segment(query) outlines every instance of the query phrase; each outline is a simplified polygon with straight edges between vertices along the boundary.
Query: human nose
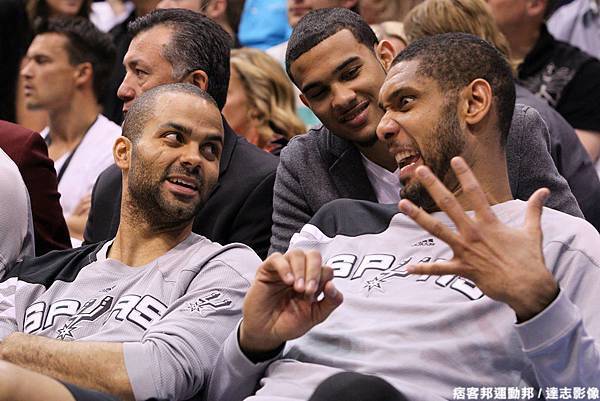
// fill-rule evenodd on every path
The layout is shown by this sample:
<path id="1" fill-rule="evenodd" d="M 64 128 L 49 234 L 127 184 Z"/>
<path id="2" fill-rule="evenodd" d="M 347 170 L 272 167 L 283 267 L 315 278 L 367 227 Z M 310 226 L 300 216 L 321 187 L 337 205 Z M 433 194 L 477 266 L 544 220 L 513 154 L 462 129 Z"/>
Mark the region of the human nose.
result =
<path id="1" fill-rule="evenodd" d="M 26 60 L 22 68 L 21 67 L 20 75 L 25 78 L 31 78 L 32 76 L 32 61 L 33 60 L 30 59 Z"/>
<path id="2" fill-rule="evenodd" d="M 351 106 L 354 101 L 356 97 L 356 93 L 351 89 L 342 84 L 338 84 L 333 86 L 332 87 L 333 96 L 332 105 L 334 109 L 338 109 L 342 112 L 346 112 L 350 105 Z"/>
<path id="3" fill-rule="evenodd" d="M 394 138 L 398 132 L 400 128 L 398 123 L 392 118 L 390 116 L 388 112 L 386 112 L 380 121 L 376 129 L 376 133 L 379 140 L 386 142 Z"/>
<path id="4" fill-rule="evenodd" d="M 181 164 L 185 167 L 190 170 L 194 170 L 199 168 L 201 164 L 202 158 L 200 152 L 200 148 L 199 144 L 191 142 L 181 147 L 182 153 L 180 158 Z"/>
<path id="5" fill-rule="evenodd" d="M 122 82 L 117 91 L 117 95 L 119 99 L 126 103 L 135 99 L 136 95 L 136 91 L 130 83 L 131 79 L 131 74 L 126 72 L 126 75 Z"/>

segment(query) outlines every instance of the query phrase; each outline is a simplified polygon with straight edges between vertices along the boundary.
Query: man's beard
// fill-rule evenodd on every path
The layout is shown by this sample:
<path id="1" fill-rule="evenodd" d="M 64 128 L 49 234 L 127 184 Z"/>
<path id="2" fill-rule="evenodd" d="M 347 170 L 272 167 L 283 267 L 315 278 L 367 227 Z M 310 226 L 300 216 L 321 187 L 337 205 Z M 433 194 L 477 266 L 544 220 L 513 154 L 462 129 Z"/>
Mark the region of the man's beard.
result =
<path id="1" fill-rule="evenodd" d="M 193 220 L 206 201 L 207 192 L 202 183 L 200 173 L 191 172 L 183 167 L 173 165 L 160 177 L 148 176 L 153 171 L 151 163 L 138 155 L 134 151 L 132 157 L 133 159 L 129 174 L 128 185 L 130 200 L 128 207 L 130 213 L 134 219 L 139 219 L 155 230 L 162 230 L 184 226 Z M 188 175 L 196 178 L 200 199 L 196 203 L 168 202 L 163 195 L 161 189 L 162 184 L 170 174 Z"/>
<path id="2" fill-rule="evenodd" d="M 456 101 L 452 101 L 445 105 L 440 118 L 437 123 L 430 137 L 438 139 L 428 144 L 429 148 L 427 154 L 431 156 L 426 159 L 422 154 L 424 164 L 428 166 L 436 177 L 447 185 L 453 186 L 450 190 L 454 190 L 457 184 L 456 177 L 451 169 L 450 162 L 453 157 L 458 156 L 462 154 L 465 146 L 465 140 L 458 120 L 456 114 Z M 416 205 L 429 212 L 439 211 L 439 208 L 422 183 L 416 181 L 403 187 L 400 193 L 401 198 L 410 200 Z"/>

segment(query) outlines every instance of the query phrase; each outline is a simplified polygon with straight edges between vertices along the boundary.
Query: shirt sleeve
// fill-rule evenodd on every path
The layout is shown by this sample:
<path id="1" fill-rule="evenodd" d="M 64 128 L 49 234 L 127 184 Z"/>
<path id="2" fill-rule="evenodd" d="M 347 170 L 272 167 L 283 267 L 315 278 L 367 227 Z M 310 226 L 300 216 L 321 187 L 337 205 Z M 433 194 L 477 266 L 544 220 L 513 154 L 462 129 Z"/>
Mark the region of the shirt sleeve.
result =
<path id="1" fill-rule="evenodd" d="M 597 290 L 597 284 L 600 279 L 600 266 L 594 256 L 587 255 L 564 244 L 555 242 L 548 245 L 544 251 L 547 260 L 556 254 L 558 262 L 553 268 L 553 272 L 561 288 L 559 295 L 545 310 L 526 322 L 516 325 L 516 330 L 519 336 L 523 350 L 532 363 L 539 387 L 571 387 L 579 386 L 588 387 L 597 386 L 600 381 L 600 322 L 597 318 L 597 307 L 600 303 L 600 295 Z M 597 241 L 597 233 L 593 233 Z"/>
<path id="2" fill-rule="evenodd" d="M 187 292 L 173 304 L 169 308 L 157 323 L 148 329 L 140 342 L 124 343 L 123 347 L 126 367 L 136 400 L 157 399 L 181 400 L 190 398 L 203 391 L 221 346 L 238 321 L 241 316 L 243 299 L 250 285 L 249 279 L 224 260 L 212 260 L 192 281 Z M 243 263 L 254 271 L 260 262 L 258 256 L 246 249 L 238 254 L 238 263 Z"/>
<path id="3" fill-rule="evenodd" d="M 16 310 L 15 305 L 16 299 L 17 281 L 17 277 L 12 277 L 7 280 L 2 281 L 0 284 L 0 341 L 4 340 L 10 333 L 17 331 Z"/>

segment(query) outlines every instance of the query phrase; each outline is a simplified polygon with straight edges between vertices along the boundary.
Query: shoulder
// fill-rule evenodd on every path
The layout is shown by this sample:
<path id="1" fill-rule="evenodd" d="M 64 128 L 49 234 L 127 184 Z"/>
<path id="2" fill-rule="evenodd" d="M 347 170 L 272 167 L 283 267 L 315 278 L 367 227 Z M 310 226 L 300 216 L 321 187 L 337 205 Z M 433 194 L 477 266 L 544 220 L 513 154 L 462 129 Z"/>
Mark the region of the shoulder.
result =
<path id="1" fill-rule="evenodd" d="M 43 143 L 41 136 L 35 132 L 12 123 L 0 120 L 0 146 L 9 156 L 12 159 L 18 164 L 26 159 L 34 146 Z"/>
<path id="2" fill-rule="evenodd" d="M 397 204 L 381 204 L 369 201 L 349 199 L 336 199 L 324 205 L 313 217 L 308 224 L 314 226 L 327 237 L 332 238 L 337 235 L 351 236 L 353 237 L 365 234 L 376 234 L 385 231 L 389 226 L 392 219 L 398 212 Z"/>
<path id="3" fill-rule="evenodd" d="M 572 216 L 568 214 L 550 208 L 544 207 L 542 217 L 542 228 L 544 235 L 544 244 L 555 242 L 560 243 L 571 248 L 578 249 L 587 252 L 594 250 L 600 245 L 600 235 L 596 229 L 588 222 L 585 219 Z"/>
<path id="4" fill-rule="evenodd" d="M 206 269 L 212 272 L 217 271 L 230 271 L 242 277 L 248 282 L 252 281 L 257 268 L 262 261 L 252 249 L 245 245 L 240 243 L 234 243 L 223 245 L 212 241 L 198 234 L 192 234 L 183 244 L 187 249 L 182 256 L 191 263 L 190 269 L 201 271 Z"/>
<path id="5" fill-rule="evenodd" d="M 113 189 L 121 186 L 122 182 L 122 173 L 120 169 L 115 165 L 117 164 L 112 164 L 102 171 L 98 177 L 97 181 L 96 186 L 103 189 L 108 188 Z"/>
<path id="6" fill-rule="evenodd" d="M 96 260 L 96 255 L 106 241 L 73 249 L 53 251 L 39 257 L 26 259 L 14 266 L 2 281 L 15 277 L 22 281 L 31 283 L 40 284 L 47 288 L 55 281 L 59 280 L 72 283 L 83 268 Z"/>
<path id="7" fill-rule="evenodd" d="M 242 167 L 247 174 L 253 174 L 259 176 L 263 176 L 271 172 L 275 171 L 278 163 L 278 158 L 248 142 L 243 138 L 234 133 L 235 137 L 235 147 L 231 156 L 230 167 Z"/>
<path id="8" fill-rule="evenodd" d="M 18 168 L 14 161 L 0 148 L 0 189 L 0 199 L 2 199 L 0 206 L 3 210 L 6 206 L 13 205 L 18 201 L 17 205 L 27 205 L 27 192 Z M 15 185 L 19 185 L 18 190 L 6 190 L 7 188 L 11 188 L 15 189 Z M 8 207 L 6 211 L 8 212 Z"/>

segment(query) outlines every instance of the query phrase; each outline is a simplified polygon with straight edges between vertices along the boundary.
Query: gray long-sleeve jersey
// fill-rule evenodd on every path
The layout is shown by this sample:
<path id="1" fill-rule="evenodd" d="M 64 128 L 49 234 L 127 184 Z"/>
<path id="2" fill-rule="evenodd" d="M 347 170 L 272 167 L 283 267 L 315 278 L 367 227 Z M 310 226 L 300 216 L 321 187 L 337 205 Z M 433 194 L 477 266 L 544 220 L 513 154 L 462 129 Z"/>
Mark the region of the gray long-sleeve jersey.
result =
<path id="1" fill-rule="evenodd" d="M 344 294 L 344 302 L 328 319 L 300 338 L 288 343 L 282 356 L 271 363 L 253 364 L 241 353 L 236 335 L 231 335 L 225 342 L 211 379 L 209 400 L 214 401 L 237 401 L 251 394 L 260 378 L 261 389 L 247 400 L 260 401 L 307 400 L 318 384 L 341 369 L 382 376 L 412 400 L 434 400 L 453 399 L 453 388 L 514 386 L 527 387 L 599 386 L 600 381 L 600 320 L 597 313 L 600 302 L 600 237 L 594 228 L 584 220 L 545 208 L 542 219 L 544 257 L 547 266 L 559 283 L 560 293 L 556 300 L 538 315 L 524 323 L 516 324 L 515 312 L 507 305 L 488 298 L 470 281 L 457 276 L 410 276 L 404 268 L 408 264 L 450 259 L 453 253 L 446 244 L 426 232 L 393 206 L 353 200 L 337 200 L 325 206 L 292 240 L 292 248 L 319 249 L 324 261 L 335 270 L 334 284 Z M 515 200 L 493 206 L 493 210 L 502 221 L 511 226 L 522 226 L 526 203 Z M 433 215 L 447 225 L 453 226 L 447 216 L 440 212 Z"/>
<path id="2" fill-rule="evenodd" d="M 237 244 L 222 246 L 196 234 L 191 235 L 164 255 L 142 267 L 130 267 L 106 256 L 110 242 L 96 244 L 72 250 L 55 252 L 18 264 L 0 284 L 0 340 L 16 331 L 68 341 L 93 341 L 122 342 L 127 373 L 136 399 L 186 400 L 203 390 L 220 346 L 240 318 L 242 301 L 260 261 L 257 255 L 245 245 Z"/>

